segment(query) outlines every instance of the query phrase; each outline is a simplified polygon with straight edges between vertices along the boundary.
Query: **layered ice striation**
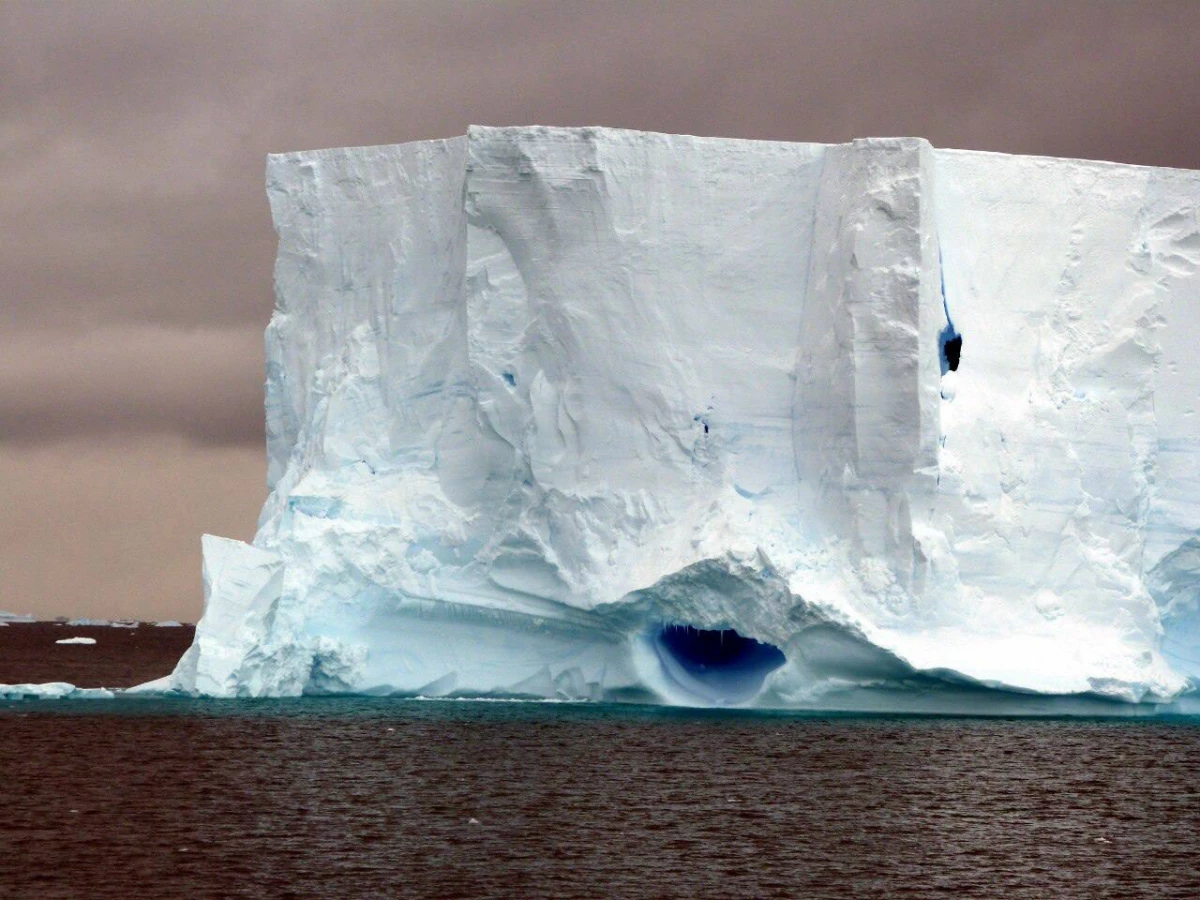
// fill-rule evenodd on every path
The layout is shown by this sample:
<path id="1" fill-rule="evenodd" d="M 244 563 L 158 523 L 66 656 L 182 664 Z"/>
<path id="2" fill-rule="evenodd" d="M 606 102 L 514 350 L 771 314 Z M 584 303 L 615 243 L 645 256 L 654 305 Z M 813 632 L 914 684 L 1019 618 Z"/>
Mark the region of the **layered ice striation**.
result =
<path id="1" fill-rule="evenodd" d="M 204 537 L 205 612 L 192 647 L 160 688 L 220 697 L 336 693 L 630 699 L 683 704 L 831 708 L 1036 708 L 1045 694 L 1105 705 L 1173 701 L 1200 679 L 1200 376 L 1193 358 L 1200 335 L 1200 172 L 936 149 L 920 139 L 870 139 L 835 145 L 709 139 L 603 129 L 473 128 L 462 139 L 270 156 L 267 186 L 279 238 L 276 309 L 267 331 L 268 498 L 253 545 Z"/>

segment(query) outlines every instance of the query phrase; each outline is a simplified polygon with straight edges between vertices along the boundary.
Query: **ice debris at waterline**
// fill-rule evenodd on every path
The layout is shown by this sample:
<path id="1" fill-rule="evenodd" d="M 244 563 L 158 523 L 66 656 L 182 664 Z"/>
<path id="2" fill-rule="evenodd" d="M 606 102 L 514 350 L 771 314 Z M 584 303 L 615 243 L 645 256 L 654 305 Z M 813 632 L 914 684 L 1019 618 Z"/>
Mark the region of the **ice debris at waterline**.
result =
<path id="1" fill-rule="evenodd" d="M 205 615 L 174 674 L 146 688 L 222 697 L 337 693 L 633 699 L 682 704 L 836 708 L 976 708 L 989 697 L 1065 695 L 1149 704 L 1177 699 L 1200 677 L 1200 436 L 1195 415 L 1200 386 L 1200 172 L 940 149 L 920 139 L 867 139 L 837 146 L 699 138 L 601 129 L 475 128 L 459 139 L 270 156 L 267 187 L 279 239 L 276 308 L 266 333 L 268 497 L 253 545 L 204 536 Z"/>

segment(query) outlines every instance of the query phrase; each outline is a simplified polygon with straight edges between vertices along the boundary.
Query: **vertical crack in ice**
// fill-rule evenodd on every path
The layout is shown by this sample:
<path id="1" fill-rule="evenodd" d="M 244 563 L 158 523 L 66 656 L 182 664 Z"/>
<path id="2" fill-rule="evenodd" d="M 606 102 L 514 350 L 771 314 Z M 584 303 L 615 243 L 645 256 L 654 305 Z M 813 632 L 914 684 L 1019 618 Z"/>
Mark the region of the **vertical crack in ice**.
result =
<path id="1" fill-rule="evenodd" d="M 959 365 L 963 340 L 961 334 L 957 331 L 949 311 L 945 285 L 945 279 L 939 240 L 939 271 L 941 299 L 946 320 L 946 324 L 939 335 L 939 349 L 941 369 L 941 374 L 945 375 L 949 371 L 956 371 Z"/>

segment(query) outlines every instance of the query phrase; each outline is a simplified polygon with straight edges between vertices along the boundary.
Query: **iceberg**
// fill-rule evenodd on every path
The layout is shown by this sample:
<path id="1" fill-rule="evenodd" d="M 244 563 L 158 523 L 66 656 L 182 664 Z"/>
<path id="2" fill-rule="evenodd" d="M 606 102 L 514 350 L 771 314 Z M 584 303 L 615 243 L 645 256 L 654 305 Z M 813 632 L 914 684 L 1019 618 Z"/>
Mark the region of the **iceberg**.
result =
<path id="1" fill-rule="evenodd" d="M 66 682 L 50 682 L 35 684 L 0 684 L 0 700 L 40 700 L 77 699 L 114 699 L 116 695 L 113 691 L 103 688 L 80 688 Z"/>
<path id="2" fill-rule="evenodd" d="M 619 700 L 693 705 L 831 709 L 1045 710 L 1050 697 L 1106 708 L 1156 708 L 1188 694 L 1200 678 L 1200 370 L 1192 362 L 1200 331 L 1200 172 L 935 148 L 921 138 L 868 139 L 833 145 L 689 137 L 598 128 L 473 127 L 459 139 L 270 155 L 266 185 L 279 241 L 275 310 L 266 331 L 267 498 L 253 543 L 203 537 L 205 608 L 191 647 L 158 689 L 220 698 L 336 693 Z"/>

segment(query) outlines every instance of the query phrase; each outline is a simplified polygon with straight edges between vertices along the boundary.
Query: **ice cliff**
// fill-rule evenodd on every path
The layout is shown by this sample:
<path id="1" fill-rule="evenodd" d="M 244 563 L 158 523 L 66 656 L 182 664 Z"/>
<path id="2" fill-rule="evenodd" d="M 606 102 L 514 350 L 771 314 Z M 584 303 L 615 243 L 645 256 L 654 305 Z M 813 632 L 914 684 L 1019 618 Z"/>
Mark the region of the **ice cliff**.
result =
<path id="1" fill-rule="evenodd" d="M 1161 703 L 1185 694 L 1200 676 L 1200 368 L 1200 172 L 939 149 L 920 139 L 874 139 L 831 145 L 696 138 L 603 129 L 473 128 L 461 139 L 270 156 L 267 188 L 279 238 L 276 309 L 266 332 L 268 498 L 253 545 L 204 537 L 205 610 L 192 647 L 160 688 L 216 696 L 378 693 L 596 698 L 781 707 L 969 708 L 991 695 L 1029 709 L 1043 695 Z"/>

